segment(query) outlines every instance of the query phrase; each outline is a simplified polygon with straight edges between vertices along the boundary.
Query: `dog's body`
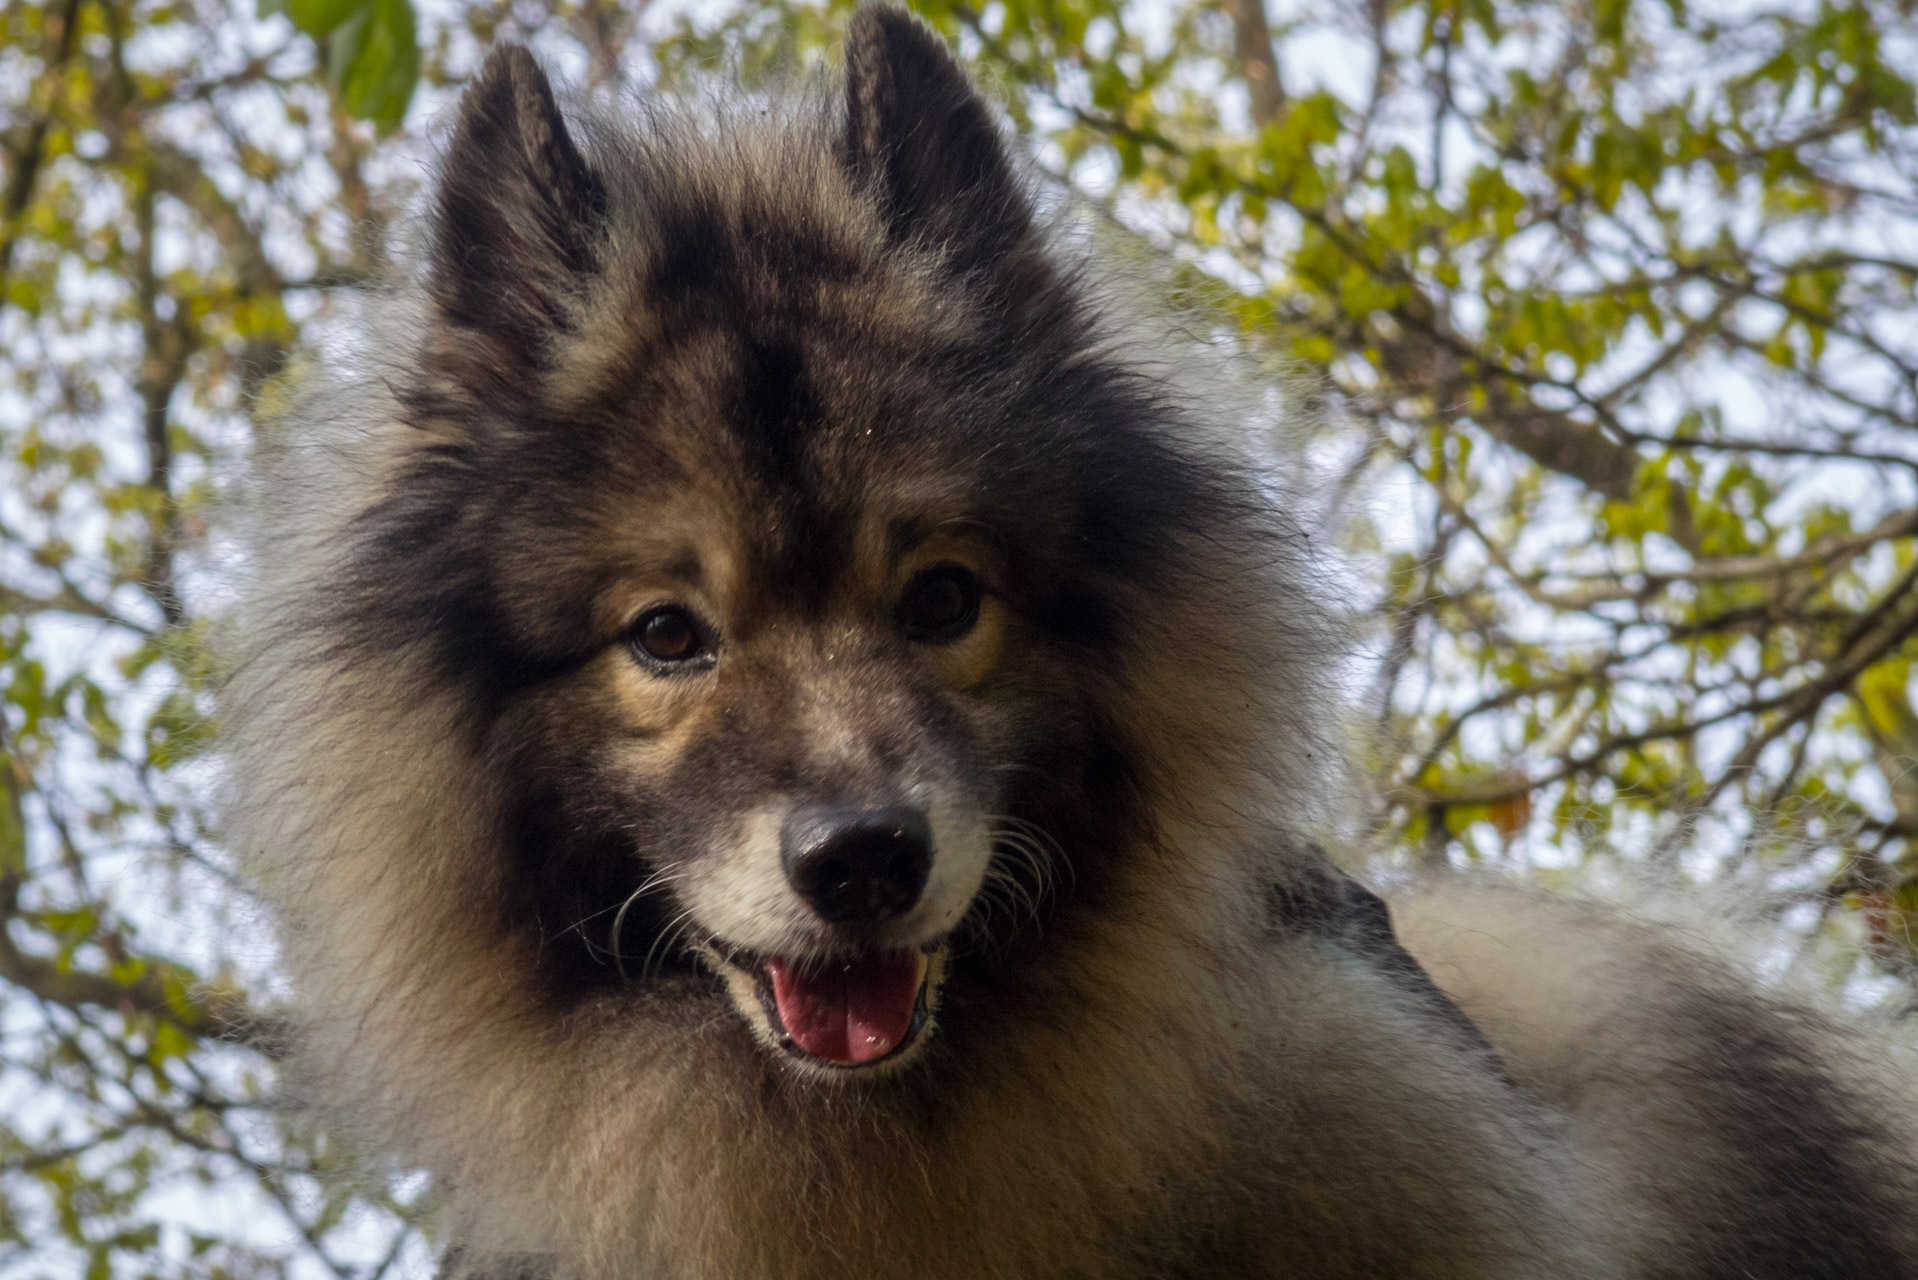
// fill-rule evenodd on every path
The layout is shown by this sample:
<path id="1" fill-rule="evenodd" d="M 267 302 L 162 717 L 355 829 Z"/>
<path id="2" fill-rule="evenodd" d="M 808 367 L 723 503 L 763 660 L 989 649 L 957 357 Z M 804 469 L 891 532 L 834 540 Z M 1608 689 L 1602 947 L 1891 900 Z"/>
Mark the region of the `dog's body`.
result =
<path id="1" fill-rule="evenodd" d="M 467 94 L 421 280 L 381 304 L 363 366 L 313 378 L 267 461 L 245 656 L 228 696 L 234 837 L 282 914 L 302 1012 L 295 1070 L 322 1109 L 394 1159 L 430 1168 L 448 1195 L 457 1273 L 744 1280 L 751 1277 L 1886 1277 L 1918 1275 L 1904 1095 L 1835 1029 L 1638 925 L 1510 892 L 1434 890 L 1396 904 L 1403 949 L 1381 904 L 1316 851 L 1335 773 L 1327 674 L 1339 637 L 1312 591 L 1305 539 L 1234 421 L 1141 352 L 1039 227 L 985 109 L 932 35 L 900 12 L 868 8 L 853 22 L 844 97 L 568 126 L 527 54 L 503 50 Z"/>

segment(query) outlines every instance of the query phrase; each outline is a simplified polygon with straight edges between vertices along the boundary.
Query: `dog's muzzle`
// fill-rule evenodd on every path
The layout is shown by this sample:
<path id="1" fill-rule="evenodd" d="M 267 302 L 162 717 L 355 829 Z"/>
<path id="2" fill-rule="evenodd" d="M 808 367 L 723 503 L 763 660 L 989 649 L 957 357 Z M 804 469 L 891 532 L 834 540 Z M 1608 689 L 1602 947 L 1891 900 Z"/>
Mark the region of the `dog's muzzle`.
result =
<path id="1" fill-rule="evenodd" d="M 927 817 L 919 808 L 902 805 L 870 807 L 816 805 L 796 809 L 782 825 L 780 851 L 782 869 L 795 895 L 849 943 L 843 951 L 816 957 L 759 955 L 717 945 L 712 948 L 741 1011 L 763 1015 L 765 1035 L 783 1051 L 811 1065 L 838 1069 L 865 1068 L 906 1054 L 929 1022 L 943 946 L 904 947 L 879 941 L 882 927 L 911 913 L 921 903 L 932 869 L 933 841 Z"/>

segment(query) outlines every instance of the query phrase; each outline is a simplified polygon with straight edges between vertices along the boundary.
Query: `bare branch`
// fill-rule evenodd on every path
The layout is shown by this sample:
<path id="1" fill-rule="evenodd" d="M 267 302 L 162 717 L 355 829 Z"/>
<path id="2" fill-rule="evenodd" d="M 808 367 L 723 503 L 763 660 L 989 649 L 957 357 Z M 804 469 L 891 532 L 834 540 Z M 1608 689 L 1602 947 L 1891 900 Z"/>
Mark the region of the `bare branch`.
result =
<path id="1" fill-rule="evenodd" d="M 1225 0 L 1225 7 L 1233 22 L 1235 58 L 1250 95 L 1252 119 L 1261 126 L 1278 121 L 1284 109 L 1285 95 L 1263 0 Z"/>
<path id="2" fill-rule="evenodd" d="M 22 145 L 9 156 L 11 170 L 4 193 L 0 197 L 0 303 L 4 303 L 21 221 L 31 198 L 47 150 L 47 138 L 54 116 L 53 101 L 72 50 L 81 0 L 69 0 L 47 20 L 46 40 L 53 52 L 46 60 L 35 93 L 44 100 L 26 130 Z"/>

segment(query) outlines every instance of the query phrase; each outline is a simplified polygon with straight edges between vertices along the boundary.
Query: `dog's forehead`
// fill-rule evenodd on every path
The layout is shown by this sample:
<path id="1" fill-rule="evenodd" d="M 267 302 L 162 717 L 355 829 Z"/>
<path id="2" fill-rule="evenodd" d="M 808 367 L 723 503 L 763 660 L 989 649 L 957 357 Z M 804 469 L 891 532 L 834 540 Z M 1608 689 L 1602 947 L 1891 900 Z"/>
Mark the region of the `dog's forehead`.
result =
<path id="1" fill-rule="evenodd" d="M 908 316 L 878 317 L 879 306 L 841 307 L 835 303 L 724 319 L 690 317 L 637 352 L 611 390 L 556 408 L 556 419 L 583 423 L 607 464 L 593 480 L 605 495 L 594 507 L 632 513 L 686 508 L 705 526 L 722 521 L 742 531 L 762 554 L 793 545 L 822 547 L 830 532 L 871 525 L 894 527 L 961 518 L 989 477 L 997 393 L 956 375 L 958 344 L 941 346 L 928 358 L 925 325 Z"/>
<path id="2" fill-rule="evenodd" d="M 865 207 L 816 166 L 795 165 L 790 172 L 743 170 L 722 194 L 693 189 L 650 193 L 622 212 L 617 254 L 596 281 L 577 327 L 556 351 L 561 372 L 555 382 L 581 396 L 617 395 L 645 367 L 702 341 L 715 328 L 737 339 L 735 349 L 831 350 L 855 362 L 966 344 L 980 339 L 986 321 L 929 255 L 898 251 Z"/>

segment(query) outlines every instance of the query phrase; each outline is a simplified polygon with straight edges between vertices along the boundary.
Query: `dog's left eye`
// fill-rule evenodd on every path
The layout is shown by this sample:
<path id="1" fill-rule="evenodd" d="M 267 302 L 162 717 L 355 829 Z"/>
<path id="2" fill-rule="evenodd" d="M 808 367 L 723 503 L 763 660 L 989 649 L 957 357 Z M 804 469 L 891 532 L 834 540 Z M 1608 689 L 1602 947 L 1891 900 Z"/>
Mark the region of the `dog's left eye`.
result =
<path id="1" fill-rule="evenodd" d="M 971 629 L 978 618 L 981 592 L 976 578 L 970 571 L 956 564 L 941 564 L 921 572 L 909 583 L 901 603 L 901 619 L 907 638 L 920 642 L 943 643 L 957 639 Z"/>
<path id="2" fill-rule="evenodd" d="M 632 645 L 642 659 L 655 666 L 680 666 L 710 656 L 698 625 L 690 613 L 682 607 L 669 605 L 653 609 L 642 615 L 634 625 L 631 634 Z"/>

